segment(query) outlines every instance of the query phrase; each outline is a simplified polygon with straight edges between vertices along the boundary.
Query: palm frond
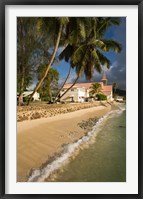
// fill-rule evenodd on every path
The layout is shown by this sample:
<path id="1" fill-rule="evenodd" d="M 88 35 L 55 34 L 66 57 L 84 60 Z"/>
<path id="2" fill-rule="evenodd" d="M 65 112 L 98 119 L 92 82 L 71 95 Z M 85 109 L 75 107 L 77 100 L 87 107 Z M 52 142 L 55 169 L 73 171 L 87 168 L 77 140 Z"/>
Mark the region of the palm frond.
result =
<path id="1" fill-rule="evenodd" d="M 80 30 L 80 34 L 83 39 L 85 39 L 86 35 L 85 27 L 84 23 L 80 23 L 79 26 Z"/>
<path id="2" fill-rule="evenodd" d="M 90 62 L 88 62 L 86 66 L 84 68 L 84 75 L 85 73 L 86 80 L 91 80 L 93 78 L 94 70 L 94 64 Z"/>
<path id="3" fill-rule="evenodd" d="M 77 63 L 81 63 L 82 61 L 80 60 L 83 60 L 83 56 L 85 56 L 85 53 L 87 49 L 87 47 L 84 43 L 83 45 L 79 46 L 75 51 L 72 56 L 72 60 L 74 64 L 75 62 L 75 66 Z"/>
<path id="4" fill-rule="evenodd" d="M 68 22 L 69 24 L 69 18 L 67 17 L 60 17 L 58 18 L 60 23 L 63 25 L 67 25 Z"/>
<path id="5" fill-rule="evenodd" d="M 90 95 L 94 95 L 93 96 L 99 93 L 102 93 L 102 88 L 100 83 L 96 82 L 91 84 L 93 85 L 90 87 Z"/>
<path id="6" fill-rule="evenodd" d="M 110 60 L 105 56 L 102 54 L 104 53 L 102 53 L 98 50 L 96 51 L 101 63 L 101 64 L 105 66 L 109 69 L 111 64 Z"/>
<path id="7" fill-rule="evenodd" d="M 106 45 L 106 51 L 105 51 L 102 49 L 104 52 L 109 52 L 111 50 L 117 53 L 120 53 L 122 49 L 122 48 L 121 44 L 116 41 L 112 40 L 109 40 L 104 39 L 100 40 L 105 43 L 104 44 Z"/>
<path id="8" fill-rule="evenodd" d="M 94 66 L 95 70 L 99 73 L 103 72 L 102 71 L 102 69 L 101 64 L 100 64 L 96 62 Z"/>
<path id="9" fill-rule="evenodd" d="M 60 53 L 59 58 L 60 60 L 65 59 L 65 60 L 67 63 L 70 59 L 74 51 L 74 47 L 70 45 L 67 45 L 65 49 Z"/>
<path id="10" fill-rule="evenodd" d="M 121 20 L 120 19 L 119 17 L 102 17 L 100 18 L 99 18 L 97 26 L 97 29 L 98 37 L 102 37 L 105 33 L 108 28 L 113 25 L 119 25 Z"/>
<path id="11" fill-rule="evenodd" d="M 105 43 L 101 40 L 95 40 L 91 42 L 94 46 L 96 48 L 98 48 L 105 52 L 107 51 Z"/>
<path id="12" fill-rule="evenodd" d="M 79 52 L 81 52 L 80 55 L 80 59 L 78 62 L 76 59 L 72 59 L 74 65 L 76 65 L 76 72 L 79 77 L 81 77 L 84 70 L 86 66 L 89 59 L 89 54 L 88 56 L 89 51 L 88 53 L 88 48 L 83 48 L 85 49 L 81 49 L 83 50 Z M 75 54 L 74 55 L 75 57 Z"/>
<path id="13" fill-rule="evenodd" d="M 91 55 L 93 60 L 95 60 L 95 62 L 100 63 L 100 61 L 97 53 L 95 49 L 93 51 L 92 49 Z"/>

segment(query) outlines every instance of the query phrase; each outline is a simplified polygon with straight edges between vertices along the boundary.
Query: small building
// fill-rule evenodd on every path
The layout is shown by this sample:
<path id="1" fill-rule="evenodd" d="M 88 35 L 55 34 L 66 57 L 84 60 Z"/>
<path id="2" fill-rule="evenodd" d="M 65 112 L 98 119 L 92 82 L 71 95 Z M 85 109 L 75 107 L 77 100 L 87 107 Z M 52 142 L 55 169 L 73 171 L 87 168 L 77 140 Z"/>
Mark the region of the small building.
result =
<path id="1" fill-rule="evenodd" d="M 119 102 L 124 102 L 123 96 L 117 96 L 116 101 Z"/>
<path id="2" fill-rule="evenodd" d="M 37 92 L 35 92 L 33 96 L 33 101 L 40 101 L 40 94 Z M 29 96 L 34 92 L 32 91 L 24 91 L 23 93 L 23 97 L 25 97 Z"/>
<path id="3" fill-rule="evenodd" d="M 88 83 L 77 83 L 79 84 L 75 84 L 61 99 L 61 101 L 74 102 L 84 102 L 86 98 L 90 97 L 89 96 L 88 87 L 92 84 L 88 85 Z M 60 94 L 62 95 L 72 84 L 65 84 L 65 85 Z"/>
<path id="4" fill-rule="evenodd" d="M 40 94 L 38 92 L 35 92 L 34 96 L 33 94 L 33 101 L 40 101 Z M 32 91 L 24 91 L 22 94 L 23 99 L 24 98 L 29 96 L 34 92 Z M 17 95 L 19 95 L 18 92 Z"/>
<path id="5" fill-rule="evenodd" d="M 89 97 L 89 93 L 93 82 L 89 83 L 78 83 L 73 86 L 63 97 L 61 97 L 61 101 L 68 102 L 85 102 Z M 108 100 L 112 100 L 112 85 L 107 85 L 107 80 L 105 72 L 102 79 L 102 82 L 97 82 L 101 84 L 102 92 L 105 96 L 106 95 Z M 61 95 L 73 84 L 65 84 L 61 92 L 60 91 L 60 95 Z"/>

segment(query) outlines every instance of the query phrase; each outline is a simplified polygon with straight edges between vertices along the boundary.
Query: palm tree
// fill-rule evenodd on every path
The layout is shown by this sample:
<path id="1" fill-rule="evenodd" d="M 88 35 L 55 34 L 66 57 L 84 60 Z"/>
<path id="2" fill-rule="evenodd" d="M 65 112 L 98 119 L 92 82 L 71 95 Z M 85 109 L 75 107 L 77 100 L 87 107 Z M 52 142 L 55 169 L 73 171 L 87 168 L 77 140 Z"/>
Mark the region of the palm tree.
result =
<path id="1" fill-rule="evenodd" d="M 96 82 L 91 84 L 93 85 L 89 88 L 91 89 L 89 93 L 91 95 L 89 96 L 94 96 L 94 97 L 98 94 L 102 93 L 102 88 L 100 83 Z"/>
<path id="2" fill-rule="evenodd" d="M 114 98 L 116 94 L 116 90 L 118 87 L 118 85 L 115 81 L 113 84 L 113 94 Z"/>
<path id="3" fill-rule="evenodd" d="M 35 65 L 41 61 L 41 57 L 43 59 L 45 52 L 44 48 L 47 48 L 48 44 L 44 42 L 44 37 L 39 36 L 36 31 L 35 33 L 37 18 L 27 17 L 18 17 L 17 20 L 17 91 L 19 94 L 19 105 L 23 104 L 23 93 L 26 89 L 28 87 L 32 84 L 32 79 L 35 68 Z M 37 56 L 35 61 L 34 57 L 38 54 L 40 54 L 40 56 Z M 33 61 L 34 59 L 34 63 Z"/>
<path id="4" fill-rule="evenodd" d="M 105 65 L 108 69 L 110 66 L 110 60 L 103 54 L 112 50 L 119 53 L 121 50 L 121 45 L 117 42 L 113 40 L 109 40 L 103 39 L 104 34 L 106 29 L 110 26 L 114 24 L 114 25 L 118 25 L 119 23 L 118 18 L 105 18 L 89 17 L 87 21 L 83 21 L 85 22 L 86 29 L 85 34 L 85 38 L 76 44 L 75 49 L 70 58 L 72 64 L 77 67 L 76 68 L 77 77 L 74 82 L 60 97 L 60 98 L 64 96 L 76 83 L 83 73 L 83 71 L 85 75 L 87 80 L 91 80 L 93 78 L 94 70 L 95 70 L 99 73 L 101 73 L 102 69 L 102 65 Z"/>
<path id="5" fill-rule="evenodd" d="M 47 68 L 43 76 L 39 82 L 38 83 L 30 97 L 29 102 L 28 100 L 28 105 L 32 99 L 32 98 L 35 93 L 40 87 L 42 84 L 44 80 L 47 76 L 49 70 L 53 62 L 58 48 L 60 41 L 62 33 L 64 26 L 64 25 L 68 23 L 68 18 L 66 17 L 62 17 L 58 18 L 51 18 L 52 24 L 51 28 L 52 28 L 53 31 L 53 27 L 54 25 L 56 29 L 58 26 L 58 32 L 56 38 L 56 40 L 53 52 L 51 56 L 51 60 L 50 58 L 48 65 L 47 64 Z M 43 24 L 42 20 L 41 23 Z M 45 20 L 44 21 L 45 23 Z"/>
<path id="6" fill-rule="evenodd" d="M 60 61 L 61 60 L 64 59 L 65 61 L 70 63 L 69 71 L 65 80 L 58 92 L 55 98 L 54 102 L 58 101 L 61 97 L 62 96 L 59 96 L 60 93 L 68 79 L 70 75 L 71 71 L 75 66 L 73 63 L 71 58 L 73 54 L 76 49 L 76 46 L 80 44 L 81 40 L 84 40 L 86 35 L 85 30 L 85 24 L 86 18 L 82 17 L 69 17 L 69 22 L 66 27 L 65 42 L 66 43 L 68 43 L 65 48 L 59 56 Z M 75 84 L 79 77 L 75 80 L 74 84 Z"/>
<path id="7" fill-rule="evenodd" d="M 65 59 L 66 62 L 70 62 L 70 65 L 68 73 L 66 78 L 61 87 L 57 93 L 56 97 L 55 98 L 54 102 L 59 101 L 60 95 L 60 93 L 68 79 L 70 75 L 71 71 L 74 67 L 73 63 L 70 61 L 70 57 L 71 57 L 74 51 L 74 50 L 73 46 L 69 45 L 67 45 L 67 46 L 62 52 L 59 56 L 59 58 L 60 60 Z"/>

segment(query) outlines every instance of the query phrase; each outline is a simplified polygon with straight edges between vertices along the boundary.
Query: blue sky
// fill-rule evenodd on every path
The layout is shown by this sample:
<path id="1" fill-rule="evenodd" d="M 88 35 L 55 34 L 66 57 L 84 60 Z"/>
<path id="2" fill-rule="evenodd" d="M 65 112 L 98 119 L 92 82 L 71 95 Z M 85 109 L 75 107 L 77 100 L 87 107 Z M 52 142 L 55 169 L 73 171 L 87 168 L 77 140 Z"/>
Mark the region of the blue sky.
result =
<path id="1" fill-rule="evenodd" d="M 121 53 L 117 53 L 117 54 L 113 52 L 112 51 L 105 55 L 110 59 L 111 62 L 111 66 L 110 69 L 106 71 L 107 78 L 108 80 L 108 84 L 113 84 L 113 82 L 117 82 L 118 84 L 118 88 L 123 89 L 125 90 L 126 88 L 126 18 L 124 17 L 122 18 L 121 19 L 121 24 L 118 26 L 113 26 L 109 28 L 105 35 L 105 38 L 108 39 L 113 39 L 121 43 L 122 47 L 122 49 Z M 69 68 L 69 64 L 67 63 L 63 60 L 64 61 L 60 61 L 58 64 L 54 64 L 52 67 L 58 70 L 60 76 L 59 83 L 60 84 L 62 84 L 68 73 Z M 95 70 L 94 75 L 94 79 L 91 81 L 100 81 L 102 78 L 103 72 L 102 70 L 102 74 L 98 74 Z M 76 74 L 74 70 L 73 70 L 68 81 L 68 83 L 72 83 L 75 78 L 76 78 Z M 84 74 L 79 80 L 78 82 L 87 82 L 84 76 Z M 59 53 L 61 50 L 62 49 L 59 49 Z"/>

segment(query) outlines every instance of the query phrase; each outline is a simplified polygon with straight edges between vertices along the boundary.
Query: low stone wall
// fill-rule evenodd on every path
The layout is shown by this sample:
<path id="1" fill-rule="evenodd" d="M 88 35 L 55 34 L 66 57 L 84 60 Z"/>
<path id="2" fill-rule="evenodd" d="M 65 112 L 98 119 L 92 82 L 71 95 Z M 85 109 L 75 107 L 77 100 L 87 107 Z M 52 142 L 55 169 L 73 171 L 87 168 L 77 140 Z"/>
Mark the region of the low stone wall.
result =
<path id="1" fill-rule="evenodd" d="M 34 104 L 29 105 L 31 106 L 27 106 L 17 107 L 17 121 L 20 122 L 26 120 L 30 120 L 42 118 L 45 118 L 53 116 L 60 114 L 76 111 L 82 109 L 93 107 L 101 105 L 107 106 L 107 102 L 85 102 L 87 103 L 83 103 L 67 104 L 47 104 L 39 103 L 34 105 Z"/>

